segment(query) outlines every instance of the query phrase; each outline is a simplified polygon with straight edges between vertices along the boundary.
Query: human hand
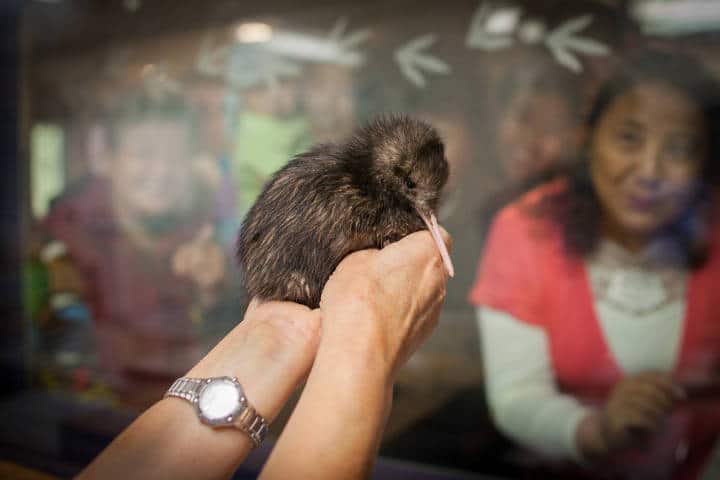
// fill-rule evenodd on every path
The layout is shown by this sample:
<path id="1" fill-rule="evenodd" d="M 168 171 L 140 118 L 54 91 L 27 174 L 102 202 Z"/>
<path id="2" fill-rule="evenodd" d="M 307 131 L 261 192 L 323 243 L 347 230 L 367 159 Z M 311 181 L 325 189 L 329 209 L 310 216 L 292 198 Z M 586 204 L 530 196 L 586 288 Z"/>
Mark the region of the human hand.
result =
<path id="1" fill-rule="evenodd" d="M 674 382 L 670 374 L 657 372 L 647 372 L 623 378 L 613 389 L 602 413 L 602 429 L 604 440 L 609 451 L 615 451 L 634 446 L 640 445 L 648 440 L 649 436 L 658 432 L 662 429 L 665 420 L 671 413 L 678 402 L 684 398 L 684 392 Z"/>
<path id="2" fill-rule="evenodd" d="M 225 267 L 224 255 L 220 246 L 213 241 L 214 228 L 210 225 L 205 225 L 192 241 L 180 246 L 173 255 L 172 264 L 173 272 L 180 276 L 188 277 L 195 281 L 201 289 L 210 289 L 221 280 L 224 275 Z"/>
<path id="3" fill-rule="evenodd" d="M 390 379 L 394 378 L 398 370 L 433 331 L 437 323 L 441 307 L 444 301 L 448 276 L 440 256 L 429 232 L 421 231 L 412 234 L 380 250 L 366 250 L 353 253 L 341 262 L 324 287 L 320 304 L 323 325 L 322 344 L 333 344 L 340 351 L 365 359 L 379 360 Z M 446 231 L 441 230 L 444 242 L 450 246 L 450 238 Z"/>
<path id="4" fill-rule="evenodd" d="M 387 417 L 392 406 L 392 389 L 398 369 L 427 337 L 436 325 L 444 298 L 447 273 L 430 232 L 425 231 L 412 234 L 380 250 L 364 250 L 349 255 L 341 262 L 325 285 L 320 302 L 322 333 L 316 356 L 302 395 L 280 438 L 263 470 L 261 478 L 367 478 L 371 475 L 373 462 L 378 450 Z M 442 230 L 443 239 L 447 244 L 450 237 Z"/>
<path id="5" fill-rule="evenodd" d="M 203 152 L 197 155 L 193 159 L 192 168 L 195 175 L 208 187 L 212 190 L 214 190 L 218 188 L 222 180 L 223 174 L 217 161 L 210 153 Z"/>
<path id="6" fill-rule="evenodd" d="M 628 448 L 641 446 L 649 440 L 651 436 L 661 430 L 665 421 L 679 401 L 685 399 L 685 393 L 674 381 L 669 374 L 657 372 L 647 372 L 625 377 L 614 387 L 603 409 L 585 417 L 579 426 L 576 434 L 579 449 L 587 459 L 601 460 L 612 454 Z"/>
<path id="7" fill-rule="evenodd" d="M 623 378 L 613 389 L 607 402 L 602 410 L 588 416 L 581 422 L 577 434 L 578 447 L 585 457 L 591 459 L 601 459 L 611 454 L 629 448 L 643 445 L 654 434 L 661 430 L 665 421 L 679 401 L 685 398 L 685 393 L 673 380 L 669 374 L 656 372 L 647 372 Z"/>

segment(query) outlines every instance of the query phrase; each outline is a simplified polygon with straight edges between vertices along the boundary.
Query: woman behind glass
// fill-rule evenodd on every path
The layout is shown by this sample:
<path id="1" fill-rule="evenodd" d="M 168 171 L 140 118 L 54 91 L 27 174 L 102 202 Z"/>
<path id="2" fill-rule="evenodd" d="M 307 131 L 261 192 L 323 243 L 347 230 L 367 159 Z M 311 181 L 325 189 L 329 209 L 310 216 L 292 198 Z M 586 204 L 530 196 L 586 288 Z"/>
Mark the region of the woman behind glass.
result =
<path id="1" fill-rule="evenodd" d="M 690 59 L 665 53 L 647 51 L 632 55 L 601 89 L 587 121 L 586 159 L 576 171 L 543 185 L 502 210 L 495 219 L 470 299 L 477 307 L 485 364 L 487 396 L 497 427 L 519 443 L 550 458 L 577 461 L 577 467 L 564 467 L 572 477 L 614 474 L 618 478 L 700 478 L 709 474 L 713 457 L 720 457 L 720 308 L 712 299 L 715 286 L 720 284 L 720 227 L 713 219 L 713 190 L 716 178 L 716 85 L 700 66 Z"/>

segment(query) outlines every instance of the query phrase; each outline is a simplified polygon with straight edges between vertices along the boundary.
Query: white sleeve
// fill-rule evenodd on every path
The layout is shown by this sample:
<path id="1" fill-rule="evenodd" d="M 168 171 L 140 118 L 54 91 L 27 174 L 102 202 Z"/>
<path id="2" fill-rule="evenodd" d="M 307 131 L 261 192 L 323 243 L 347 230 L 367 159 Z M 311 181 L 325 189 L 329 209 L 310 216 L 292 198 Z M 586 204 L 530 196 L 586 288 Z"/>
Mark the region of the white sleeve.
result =
<path id="1" fill-rule="evenodd" d="M 557 389 L 551 364 L 546 335 L 542 328 L 527 324 L 505 312 L 485 307 L 479 307 L 476 312 L 483 355 L 486 393 L 490 412 L 498 428 L 511 438 L 526 447 L 555 458 L 567 458 L 583 461 L 575 441 L 576 433 L 580 421 L 593 410 L 579 403 L 574 397 L 560 393 Z"/>

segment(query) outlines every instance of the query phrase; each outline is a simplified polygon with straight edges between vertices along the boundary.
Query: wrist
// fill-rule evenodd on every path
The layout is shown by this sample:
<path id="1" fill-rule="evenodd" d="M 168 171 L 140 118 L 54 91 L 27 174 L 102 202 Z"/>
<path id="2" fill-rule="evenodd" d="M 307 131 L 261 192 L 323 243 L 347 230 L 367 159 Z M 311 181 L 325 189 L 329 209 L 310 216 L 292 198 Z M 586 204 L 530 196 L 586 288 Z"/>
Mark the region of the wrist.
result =
<path id="1" fill-rule="evenodd" d="M 291 394 L 305 377 L 311 366 L 317 347 L 317 339 L 319 335 L 319 321 L 315 321 L 311 316 L 295 319 L 285 315 L 249 315 L 238 325 L 194 367 L 185 376 L 197 378 L 224 376 L 237 377 L 249 401 L 260 414 L 270 422 L 275 418 Z"/>
<path id="2" fill-rule="evenodd" d="M 576 441 L 582 456 L 588 460 L 593 461 L 603 459 L 609 455 L 610 450 L 604 416 L 603 412 L 597 410 L 590 413 L 580 422 L 576 435 Z"/>
<path id="3" fill-rule="evenodd" d="M 340 418 L 346 418 L 349 425 L 364 425 L 372 430 L 376 428 L 381 432 L 391 408 L 393 393 L 393 379 L 385 361 L 373 353 L 372 349 L 362 349 L 350 351 L 333 344 L 321 343 L 303 396 L 304 398 L 309 388 L 314 389 L 321 385 L 321 395 L 331 400 L 333 407 Z"/>
<path id="4" fill-rule="evenodd" d="M 318 350 L 318 356 L 316 360 L 325 362 L 329 365 L 337 365 L 339 370 L 365 378 L 369 381 L 380 382 L 389 389 L 394 381 L 394 374 L 397 352 L 392 346 L 390 340 L 384 331 L 375 320 L 366 315 L 352 317 L 355 321 L 342 326 L 337 323 L 330 325 L 325 321 L 326 316 L 323 314 L 322 336 Z"/>

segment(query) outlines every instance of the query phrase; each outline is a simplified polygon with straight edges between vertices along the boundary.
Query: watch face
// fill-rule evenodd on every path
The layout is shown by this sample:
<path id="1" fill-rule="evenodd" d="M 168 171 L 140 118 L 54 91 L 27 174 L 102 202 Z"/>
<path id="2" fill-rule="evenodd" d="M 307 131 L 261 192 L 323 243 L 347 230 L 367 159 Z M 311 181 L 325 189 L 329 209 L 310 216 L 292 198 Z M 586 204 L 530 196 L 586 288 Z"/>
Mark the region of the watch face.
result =
<path id="1" fill-rule="evenodd" d="M 197 405 L 201 417 L 209 423 L 216 424 L 228 423 L 238 411 L 242 405 L 243 398 L 241 390 L 239 386 L 229 378 L 217 378 L 206 384 L 200 392 Z"/>

